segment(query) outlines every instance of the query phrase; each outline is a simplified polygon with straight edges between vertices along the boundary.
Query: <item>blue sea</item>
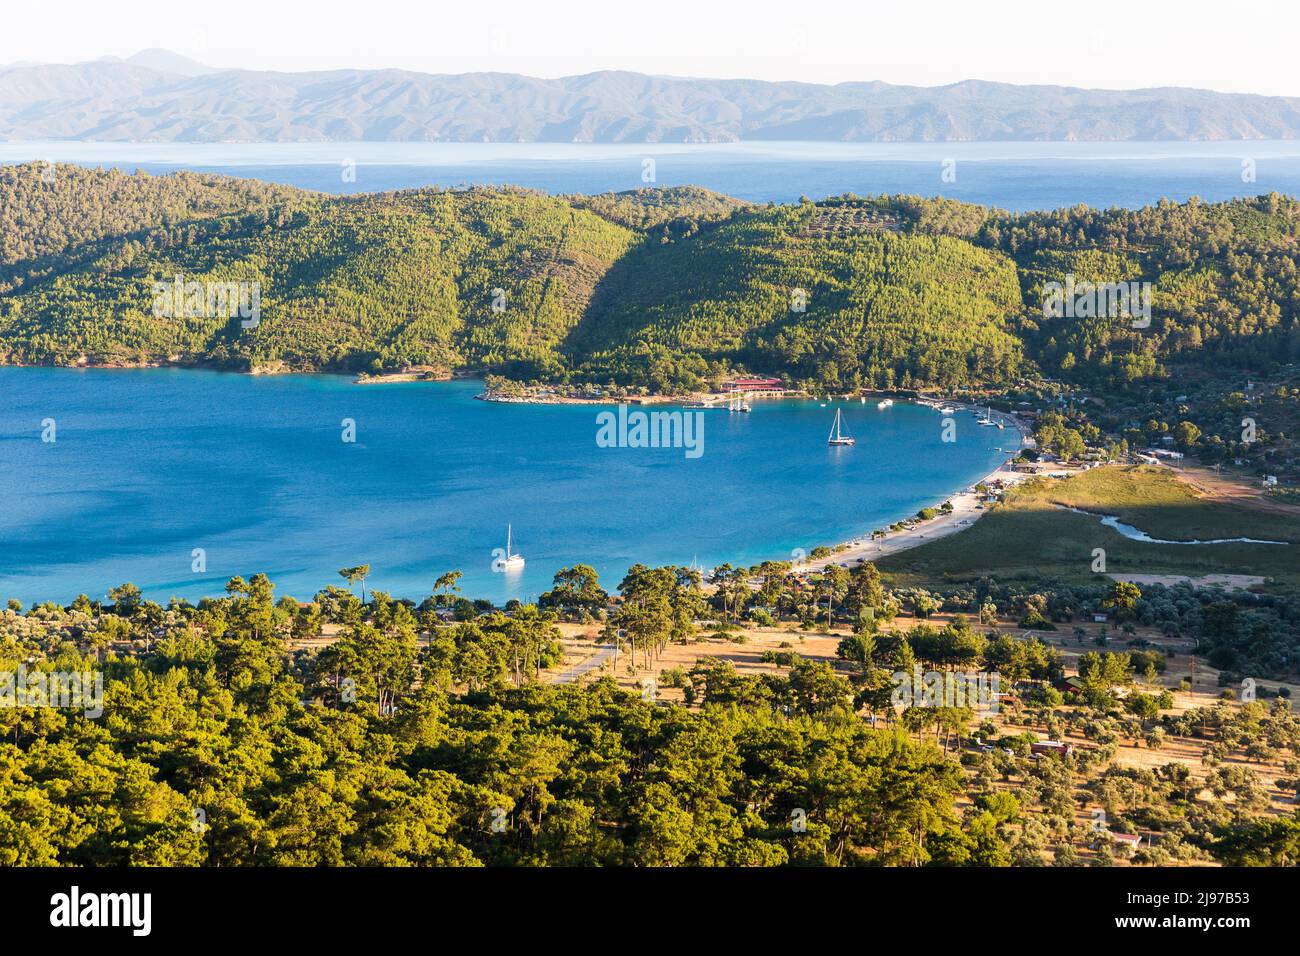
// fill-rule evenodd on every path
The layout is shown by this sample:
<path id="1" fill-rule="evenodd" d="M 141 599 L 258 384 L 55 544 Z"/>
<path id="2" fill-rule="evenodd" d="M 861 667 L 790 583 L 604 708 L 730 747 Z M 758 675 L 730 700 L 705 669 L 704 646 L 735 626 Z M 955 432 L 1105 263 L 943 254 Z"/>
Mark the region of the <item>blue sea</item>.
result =
<path id="1" fill-rule="evenodd" d="M 1300 141 L 1249 141 L 1245 142 L 1060 143 L 1044 142 L 972 143 L 744 143 L 713 145 L 475 144 L 367 143 L 309 144 L 218 144 L 0 143 L 0 163 L 46 160 L 164 173 L 184 168 L 260 179 L 333 193 L 381 191 L 439 185 L 514 184 L 555 193 L 600 193 L 648 186 L 698 185 L 754 202 L 785 202 L 845 193 L 940 195 L 1015 211 L 1051 209 L 1076 205 L 1138 207 L 1166 198 L 1180 202 L 1194 195 L 1212 201 L 1271 192 L 1300 194 Z"/>
<path id="2" fill-rule="evenodd" d="M 418 600 L 429 595 L 439 573 L 461 569 L 463 593 L 499 601 L 536 598 L 562 565 L 592 563 L 611 589 L 632 563 L 755 563 L 863 535 L 938 502 L 991 472 L 1019 442 L 1014 432 L 977 427 L 972 414 L 957 413 L 957 442 L 941 442 L 941 415 L 930 408 L 901 403 L 881 410 L 873 402 L 757 401 L 751 414 L 704 410 L 702 455 L 691 459 L 682 448 L 597 447 L 599 406 L 500 405 L 476 400 L 478 381 L 358 385 L 339 375 L 262 377 L 193 370 L 94 370 L 0 367 L 0 594 L 27 602 L 105 596 L 106 589 L 129 580 L 160 601 L 220 593 L 230 576 L 267 572 L 282 594 L 307 599 L 352 564 L 372 565 L 367 587 Z M 526 565 L 521 575 L 495 572 L 509 524 Z M 857 445 L 831 448 L 826 440 L 837 407 Z M 356 441 L 344 442 L 345 418 L 354 423 Z"/>

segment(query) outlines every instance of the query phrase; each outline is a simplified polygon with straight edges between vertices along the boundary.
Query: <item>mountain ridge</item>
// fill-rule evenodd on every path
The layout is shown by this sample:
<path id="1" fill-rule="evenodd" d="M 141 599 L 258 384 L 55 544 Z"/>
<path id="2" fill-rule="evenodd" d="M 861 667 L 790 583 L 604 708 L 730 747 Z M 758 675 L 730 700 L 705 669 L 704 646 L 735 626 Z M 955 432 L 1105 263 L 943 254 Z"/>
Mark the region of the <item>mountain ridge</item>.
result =
<path id="1" fill-rule="evenodd" d="M 61 140 L 168 142 L 474 142 L 713 143 L 772 140 L 859 142 L 1247 140 L 1300 138 L 1300 99 L 1172 87 L 1120 90 L 1042 85 L 1024 86 L 974 79 L 936 87 L 894 85 L 875 80 L 828 85 L 803 82 L 671 77 L 613 70 L 549 79 L 499 72 L 432 74 L 393 68 L 292 72 L 213 68 L 165 50 L 148 50 L 124 60 L 0 67 L 0 141 Z"/>

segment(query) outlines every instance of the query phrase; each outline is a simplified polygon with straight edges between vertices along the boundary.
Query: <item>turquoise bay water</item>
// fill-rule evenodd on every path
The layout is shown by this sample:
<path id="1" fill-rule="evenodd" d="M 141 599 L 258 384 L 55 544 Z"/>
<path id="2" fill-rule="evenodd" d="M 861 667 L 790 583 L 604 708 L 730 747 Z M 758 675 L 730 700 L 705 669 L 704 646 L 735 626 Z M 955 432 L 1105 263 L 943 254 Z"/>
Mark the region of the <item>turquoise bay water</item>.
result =
<path id="1" fill-rule="evenodd" d="M 357 386 L 340 376 L 255 377 L 204 371 L 0 368 L 0 597 L 67 602 L 81 592 L 100 598 L 109 587 L 131 580 L 155 600 L 220 593 L 229 576 L 267 572 L 283 593 L 306 599 L 348 565 L 371 564 L 368 587 L 419 600 L 444 570 L 460 569 L 464 594 L 496 600 L 536 598 L 560 566 L 591 562 L 611 589 L 632 563 L 752 563 L 855 537 L 931 505 L 989 473 L 1018 441 L 1013 432 L 977 427 L 973 414 L 957 413 L 958 441 L 944 444 L 937 411 L 901 403 L 882 411 L 872 402 L 757 402 L 749 415 L 704 411 L 704 454 L 692 460 L 681 449 L 597 448 L 597 406 L 502 405 L 476 401 L 478 382 Z M 504 547 L 507 522 L 528 565 L 519 576 L 493 572 L 493 549 Z M 852 448 L 830 448 L 825 441 L 837 406 L 858 443 Z M 206 574 L 190 570 L 196 548 L 206 550 Z M 356 442 L 342 441 L 344 418 L 356 421 Z M 54 419 L 56 442 L 42 442 L 44 419 Z"/>

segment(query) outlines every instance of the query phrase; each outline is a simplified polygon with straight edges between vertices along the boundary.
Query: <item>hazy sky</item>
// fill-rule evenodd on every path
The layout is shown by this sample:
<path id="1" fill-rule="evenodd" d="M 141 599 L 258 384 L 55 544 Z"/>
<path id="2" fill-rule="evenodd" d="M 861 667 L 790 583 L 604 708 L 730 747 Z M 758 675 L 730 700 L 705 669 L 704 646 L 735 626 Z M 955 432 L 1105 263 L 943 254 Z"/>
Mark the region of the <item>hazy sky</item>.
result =
<path id="1" fill-rule="evenodd" d="M 886 0 L 482 0 L 442 3 L 437 0 L 219 0 L 6 0 L 0 23 L 0 63 L 24 60 L 70 62 L 161 46 L 218 66 L 292 70 L 390 66 L 430 72 L 502 71 L 549 77 L 609 69 L 680 75 L 833 82 L 878 79 L 896 83 L 936 85 L 969 78 L 1112 88 L 1170 85 L 1300 96 L 1300 75 L 1295 48 L 1300 32 L 1300 0 L 1181 0 Z"/>

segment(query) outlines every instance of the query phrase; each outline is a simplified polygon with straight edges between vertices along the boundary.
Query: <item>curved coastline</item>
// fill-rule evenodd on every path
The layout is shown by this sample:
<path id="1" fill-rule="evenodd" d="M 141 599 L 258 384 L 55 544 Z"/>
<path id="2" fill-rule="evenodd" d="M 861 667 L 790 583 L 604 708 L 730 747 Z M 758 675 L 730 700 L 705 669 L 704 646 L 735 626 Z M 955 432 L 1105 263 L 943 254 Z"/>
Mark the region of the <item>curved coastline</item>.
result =
<path id="1" fill-rule="evenodd" d="M 962 531 L 969 527 L 987 512 L 974 488 L 979 484 L 991 485 L 1000 482 L 1003 489 L 1017 484 L 1032 476 L 1011 470 L 1009 466 L 1015 455 L 1010 453 L 1000 465 L 986 476 L 929 506 L 937 508 L 945 501 L 951 502 L 953 511 L 939 514 L 929 520 L 910 522 L 916 515 L 902 517 L 898 520 L 909 524 L 900 530 L 886 530 L 881 538 L 872 538 L 876 530 L 833 546 L 831 555 L 797 563 L 796 571 L 817 571 L 835 563 L 848 567 L 868 562 L 917 547 Z M 1029 427 L 1014 414 L 987 410 L 982 406 L 967 403 L 908 399 L 908 403 L 933 408 L 936 412 L 945 407 L 974 414 L 983 412 L 1016 432 L 1019 445 L 1023 448 Z"/>
<path id="2" fill-rule="evenodd" d="M 904 396 L 892 391 L 868 391 L 856 396 L 843 396 L 837 401 L 850 403 L 854 397 L 867 404 L 886 399 L 894 403 L 986 416 L 1016 433 L 1017 451 L 1007 456 L 997 468 L 975 481 L 928 505 L 920 505 L 916 511 L 929 507 L 938 508 L 945 502 L 952 503 L 952 510 L 925 521 L 917 521 L 915 511 L 887 525 L 882 538 L 871 537 L 879 529 L 830 545 L 831 554 L 817 559 L 796 561 L 796 571 L 815 571 L 832 564 L 851 566 L 910 549 L 964 530 L 986 512 L 975 487 L 981 484 L 1008 488 L 1032 476 L 1011 470 L 1009 465 L 1029 436 L 1030 427 L 1013 413 L 995 411 L 984 405 L 918 396 Z M 725 410 L 726 393 L 697 393 L 690 395 L 653 395 L 616 398 L 608 396 L 564 396 L 534 392 L 516 396 L 493 396 L 486 391 L 474 397 L 481 401 L 504 404 L 541 405 L 574 405 L 659 404 L 713 410 Z M 791 401 L 818 401 L 816 396 L 792 390 L 779 395 L 756 393 L 747 395 L 747 399 L 770 402 Z M 905 522 L 908 526 L 898 530 L 889 530 L 897 522 Z M 787 560 L 790 556 L 778 556 L 771 560 Z M 822 402 L 827 408 L 834 402 Z"/>

